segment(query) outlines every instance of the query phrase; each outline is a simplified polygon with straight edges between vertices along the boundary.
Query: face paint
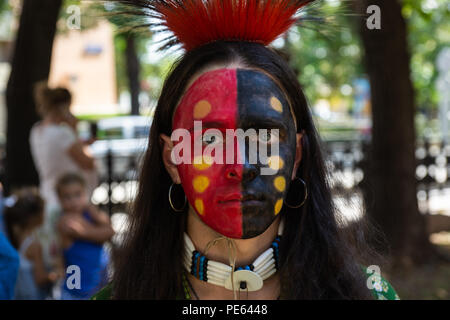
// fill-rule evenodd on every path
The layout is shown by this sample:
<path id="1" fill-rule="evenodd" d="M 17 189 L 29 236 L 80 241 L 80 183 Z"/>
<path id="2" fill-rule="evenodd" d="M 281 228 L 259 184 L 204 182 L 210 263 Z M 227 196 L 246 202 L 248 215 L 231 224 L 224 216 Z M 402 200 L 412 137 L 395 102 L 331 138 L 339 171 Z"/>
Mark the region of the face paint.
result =
<path id="1" fill-rule="evenodd" d="M 187 129 L 190 133 L 192 138 L 177 142 L 191 147 L 200 142 L 203 151 L 212 145 L 224 149 L 224 155 L 232 151 L 235 156 L 231 164 L 224 159 L 223 164 L 211 163 L 211 158 L 200 155 L 200 159 L 195 159 L 195 152 L 191 153 L 191 162 L 179 164 L 178 169 L 183 187 L 189 202 L 204 223 L 222 235 L 232 238 L 252 238 L 264 232 L 271 224 L 280 212 L 290 179 L 294 163 L 296 143 L 295 125 L 287 102 L 278 86 L 266 75 L 257 71 L 241 69 L 221 69 L 205 73 L 196 80 L 187 91 L 174 114 L 173 129 Z M 268 129 L 268 135 L 258 136 L 260 144 L 279 143 L 279 153 L 275 155 L 268 154 L 268 165 L 263 165 L 259 160 L 252 164 L 247 139 L 244 147 L 235 141 L 225 141 L 226 130 Z M 279 171 L 274 175 L 261 175 L 261 168 L 268 166 Z M 194 121 L 202 121 L 203 132 L 194 131 Z M 275 142 L 270 130 L 279 129 L 279 139 Z M 204 134 L 208 128 L 215 128 L 217 133 Z"/>

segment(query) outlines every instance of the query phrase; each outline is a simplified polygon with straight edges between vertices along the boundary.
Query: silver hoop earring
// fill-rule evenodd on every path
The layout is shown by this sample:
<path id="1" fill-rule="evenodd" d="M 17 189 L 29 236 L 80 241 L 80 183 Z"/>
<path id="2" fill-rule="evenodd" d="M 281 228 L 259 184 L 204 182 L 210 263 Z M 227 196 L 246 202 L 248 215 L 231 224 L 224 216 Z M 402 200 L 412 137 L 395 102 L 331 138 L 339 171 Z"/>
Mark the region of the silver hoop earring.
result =
<path id="1" fill-rule="evenodd" d="M 298 177 L 292 181 L 293 183 L 297 181 L 299 181 L 303 184 L 304 188 L 304 198 L 302 202 L 300 204 L 296 205 L 292 205 L 287 203 L 285 199 L 284 203 L 285 203 L 287 207 L 294 209 L 299 208 L 304 205 L 305 201 L 306 201 L 308 196 L 307 187 L 305 181 Z"/>
<path id="2" fill-rule="evenodd" d="M 169 203 L 173 211 L 178 212 L 183 212 L 185 208 L 187 203 L 187 199 L 185 195 L 184 196 L 184 203 L 182 208 L 181 209 L 175 208 L 175 207 L 172 200 L 172 191 L 174 184 L 173 182 L 169 188 L 168 196 L 169 202 Z"/>

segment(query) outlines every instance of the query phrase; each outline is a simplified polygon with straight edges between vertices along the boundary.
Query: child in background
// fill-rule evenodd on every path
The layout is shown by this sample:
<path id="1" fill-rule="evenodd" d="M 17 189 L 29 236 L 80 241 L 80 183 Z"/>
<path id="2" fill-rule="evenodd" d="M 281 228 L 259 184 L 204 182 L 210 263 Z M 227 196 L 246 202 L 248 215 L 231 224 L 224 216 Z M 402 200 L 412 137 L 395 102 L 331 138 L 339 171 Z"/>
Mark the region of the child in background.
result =
<path id="1" fill-rule="evenodd" d="M 58 278 L 60 273 L 56 272 L 47 272 L 43 261 L 41 245 L 35 236 L 35 231 L 43 224 L 44 206 L 44 202 L 36 188 L 24 188 L 10 198 L 10 203 L 5 206 L 4 216 L 6 231 L 13 246 L 18 250 L 20 262 L 19 263 L 19 270 L 15 287 L 14 299 L 21 300 L 38 300 L 46 298 L 52 285 Z"/>
<path id="2" fill-rule="evenodd" d="M 57 182 L 56 189 L 62 209 L 63 213 L 58 223 L 58 228 L 61 239 L 61 243 L 66 270 L 71 265 L 78 266 L 80 271 L 80 288 L 72 287 L 76 282 L 72 281 L 76 273 L 68 273 L 64 282 L 61 295 L 61 299 L 66 300 L 76 300 L 87 299 L 107 282 L 106 275 L 106 271 L 108 259 L 103 247 L 103 243 L 110 240 L 114 234 L 109 217 L 105 212 L 101 211 L 93 205 L 89 203 L 85 181 L 81 176 L 75 173 L 69 173 L 61 177 Z"/>

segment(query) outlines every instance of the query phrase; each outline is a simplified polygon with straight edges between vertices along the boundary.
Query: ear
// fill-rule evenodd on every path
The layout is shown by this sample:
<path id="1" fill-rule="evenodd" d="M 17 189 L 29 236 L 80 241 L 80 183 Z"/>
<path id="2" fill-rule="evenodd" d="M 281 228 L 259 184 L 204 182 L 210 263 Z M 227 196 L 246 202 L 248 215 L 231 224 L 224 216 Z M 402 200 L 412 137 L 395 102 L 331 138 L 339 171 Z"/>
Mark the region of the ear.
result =
<path id="1" fill-rule="evenodd" d="M 181 180 L 176 165 L 172 162 L 171 155 L 173 148 L 173 143 L 171 139 L 167 135 L 161 134 L 160 135 L 160 143 L 162 151 L 162 157 L 164 165 L 173 182 L 176 184 L 181 184 Z"/>
<path id="2" fill-rule="evenodd" d="M 302 159 L 302 139 L 304 135 L 304 131 L 301 132 L 303 133 L 297 133 L 296 136 L 296 153 L 295 157 L 294 166 L 291 179 L 293 180 L 296 178 L 296 174 Z"/>

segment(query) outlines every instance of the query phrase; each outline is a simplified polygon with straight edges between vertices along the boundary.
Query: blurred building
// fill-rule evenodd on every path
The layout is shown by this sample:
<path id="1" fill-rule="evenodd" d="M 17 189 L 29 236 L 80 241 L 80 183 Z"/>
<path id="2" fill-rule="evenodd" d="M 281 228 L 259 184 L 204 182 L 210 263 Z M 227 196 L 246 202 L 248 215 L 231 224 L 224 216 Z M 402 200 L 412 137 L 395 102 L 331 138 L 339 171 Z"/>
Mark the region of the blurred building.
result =
<path id="1" fill-rule="evenodd" d="M 112 26 L 106 21 L 100 21 L 96 27 L 85 30 L 71 30 L 67 32 L 56 36 L 54 44 L 51 71 L 49 79 L 50 86 L 66 86 L 73 94 L 74 99 L 73 101 L 72 110 L 76 115 L 85 114 L 114 114 L 118 113 L 118 106 L 114 49 L 114 38 Z"/>

